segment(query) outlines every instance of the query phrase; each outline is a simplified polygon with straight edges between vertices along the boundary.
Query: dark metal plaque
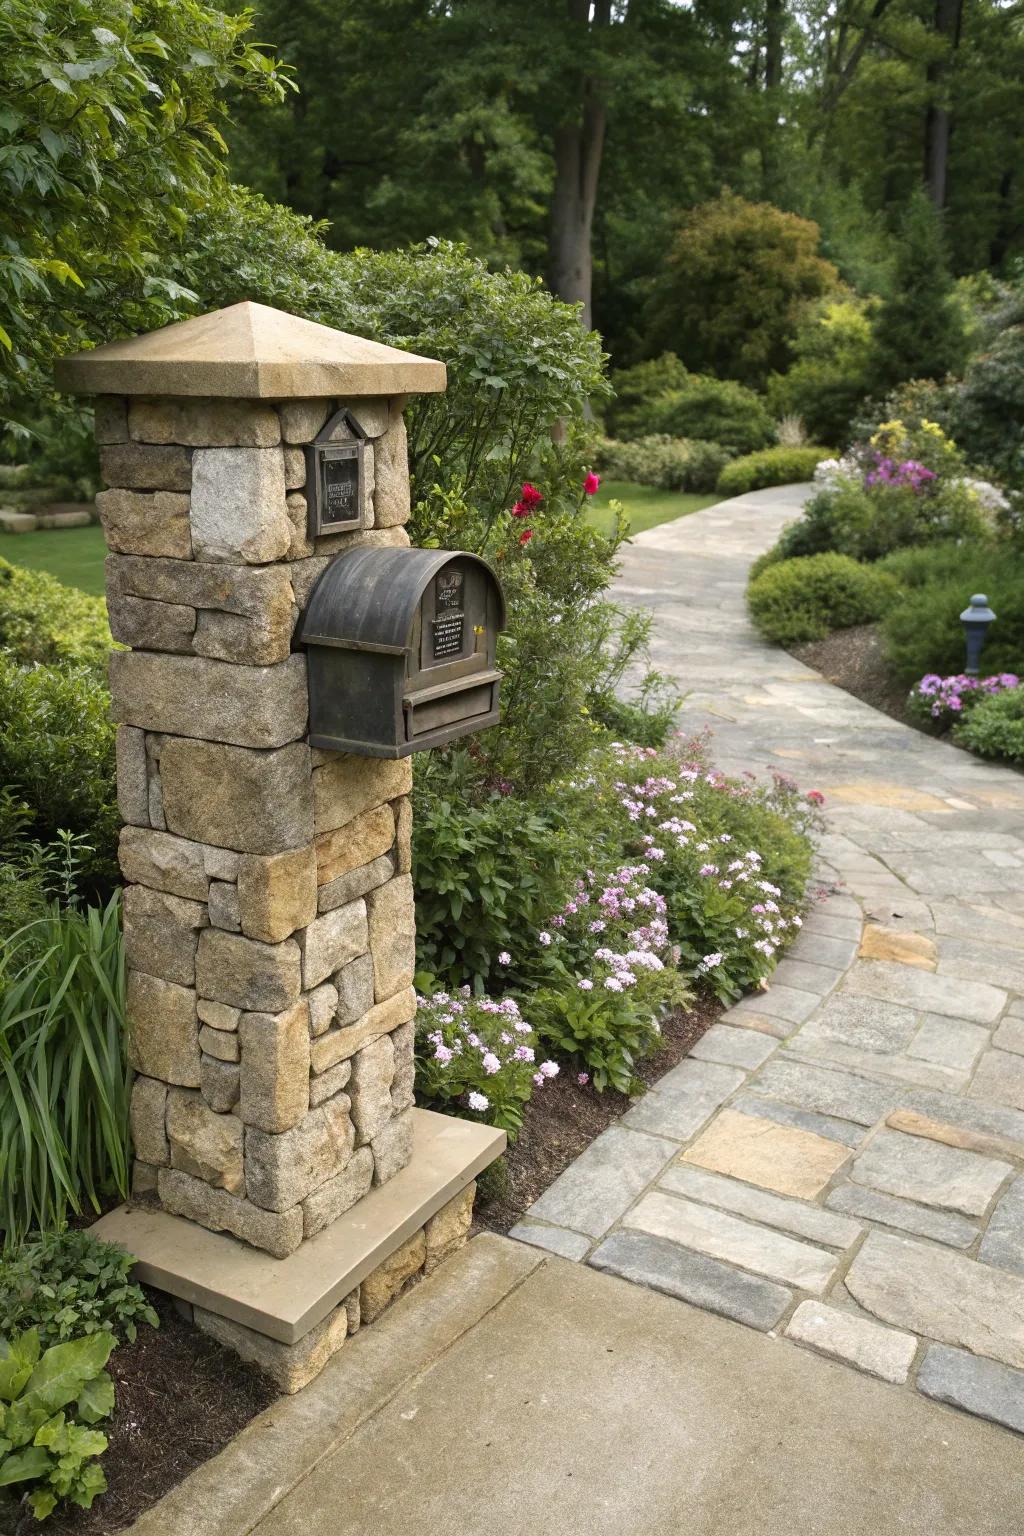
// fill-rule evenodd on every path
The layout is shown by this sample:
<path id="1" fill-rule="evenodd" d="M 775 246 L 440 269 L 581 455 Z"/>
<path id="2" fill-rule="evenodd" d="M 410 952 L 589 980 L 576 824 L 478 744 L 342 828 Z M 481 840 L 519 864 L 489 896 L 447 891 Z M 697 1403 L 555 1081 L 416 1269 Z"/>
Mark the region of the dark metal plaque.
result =
<path id="1" fill-rule="evenodd" d="M 464 631 L 464 614 L 460 612 L 447 612 L 432 620 L 432 653 L 434 661 L 458 656 L 463 649 Z"/>
<path id="2" fill-rule="evenodd" d="M 336 452 L 322 461 L 323 480 L 321 521 L 324 526 L 351 522 L 359 518 L 359 473 L 358 450 L 354 445 L 352 451 L 341 454 Z"/>

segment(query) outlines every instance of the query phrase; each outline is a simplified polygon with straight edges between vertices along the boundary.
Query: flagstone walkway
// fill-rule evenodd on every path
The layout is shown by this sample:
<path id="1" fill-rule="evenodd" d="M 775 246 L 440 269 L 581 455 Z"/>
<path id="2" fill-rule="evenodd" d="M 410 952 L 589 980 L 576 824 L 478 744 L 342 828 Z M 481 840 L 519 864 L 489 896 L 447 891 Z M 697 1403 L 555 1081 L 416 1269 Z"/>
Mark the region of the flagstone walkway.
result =
<path id="1" fill-rule="evenodd" d="M 686 729 L 714 728 L 716 762 L 728 772 L 782 770 L 826 794 L 828 831 L 821 848 L 821 878 L 836 890 L 814 908 L 767 991 L 743 1000 L 543 1194 L 511 1235 L 818 1351 L 888 1381 L 1024 1431 L 1024 778 L 901 726 L 759 639 L 746 617 L 743 598 L 747 567 L 798 511 L 806 489 L 792 487 L 751 494 L 639 535 L 625 554 L 617 597 L 656 609 L 654 663 L 689 691 L 681 721 Z"/>

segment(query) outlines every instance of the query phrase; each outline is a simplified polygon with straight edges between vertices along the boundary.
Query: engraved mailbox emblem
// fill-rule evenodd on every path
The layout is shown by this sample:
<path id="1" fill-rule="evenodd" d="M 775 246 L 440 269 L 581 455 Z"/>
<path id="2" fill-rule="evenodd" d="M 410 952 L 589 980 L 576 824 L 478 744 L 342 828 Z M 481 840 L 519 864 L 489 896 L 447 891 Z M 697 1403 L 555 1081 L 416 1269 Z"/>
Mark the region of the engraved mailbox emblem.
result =
<path id="1" fill-rule="evenodd" d="M 462 653 L 464 646 L 465 614 L 464 609 L 464 572 L 457 570 L 448 570 L 440 572 L 435 579 L 435 616 L 432 621 L 432 652 L 434 660 L 438 661 L 458 656 Z"/>

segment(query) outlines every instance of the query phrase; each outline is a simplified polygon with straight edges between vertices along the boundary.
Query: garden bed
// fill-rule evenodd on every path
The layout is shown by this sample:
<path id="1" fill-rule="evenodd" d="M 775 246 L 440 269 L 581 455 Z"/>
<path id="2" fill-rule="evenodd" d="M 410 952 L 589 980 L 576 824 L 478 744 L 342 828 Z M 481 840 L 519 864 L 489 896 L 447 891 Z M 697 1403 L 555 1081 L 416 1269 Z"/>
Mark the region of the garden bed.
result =
<path id="1" fill-rule="evenodd" d="M 627 1096 L 610 1089 L 598 1095 L 590 1085 L 581 1086 L 571 1073 L 565 1072 L 528 1103 L 521 1133 L 499 1164 L 482 1178 L 474 1214 L 475 1228 L 506 1234 L 550 1184 L 573 1162 L 600 1133 L 627 1111 L 632 1101 Z M 712 998 L 699 999 L 690 1010 L 676 1009 L 664 1020 L 662 1045 L 657 1052 L 639 1063 L 636 1076 L 649 1088 L 682 1059 L 722 1013 L 722 1005 Z"/>
<path id="2" fill-rule="evenodd" d="M 64 1503 L 42 1528 L 54 1536 L 106 1536 L 125 1528 L 206 1460 L 218 1453 L 244 1426 L 278 1397 L 277 1389 L 265 1376 L 185 1321 L 169 1298 L 154 1290 L 147 1297 L 160 1315 L 160 1329 L 141 1326 L 136 1341 L 119 1346 L 107 1365 L 115 1384 L 117 1411 L 102 1427 L 110 1442 L 101 1462 L 109 1486 L 88 1511 Z M 5 1536 L 24 1536 L 41 1528 L 30 1512 L 0 1511 L 0 1532 Z"/>

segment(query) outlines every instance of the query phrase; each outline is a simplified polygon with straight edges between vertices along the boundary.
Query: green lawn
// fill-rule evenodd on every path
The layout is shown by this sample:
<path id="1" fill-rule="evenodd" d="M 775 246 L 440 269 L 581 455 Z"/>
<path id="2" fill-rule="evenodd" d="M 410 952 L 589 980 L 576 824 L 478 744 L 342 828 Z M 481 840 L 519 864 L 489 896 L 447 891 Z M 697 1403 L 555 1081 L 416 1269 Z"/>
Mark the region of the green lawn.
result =
<path id="1" fill-rule="evenodd" d="M 86 527 L 15 534 L 0 533 L 0 557 L 15 565 L 49 572 L 63 582 L 95 595 L 102 595 L 104 591 L 104 560 L 106 551 L 102 528 L 98 524 Z"/>
<path id="2" fill-rule="evenodd" d="M 588 520 L 595 528 L 606 534 L 612 532 L 612 515 L 607 504 L 613 499 L 621 500 L 629 516 L 631 533 L 637 533 L 660 524 L 688 515 L 719 502 L 721 498 L 713 493 L 702 495 L 666 491 L 630 482 L 609 481 L 602 482 L 599 492 L 591 504 Z"/>
<path id="3" fill-rule="evenodd" d="M 16 535 L 0 533 L 0 558 L 27 568 L 46 570 L 65 583 L 97 595 L 103 595 L 105 546 L 102 530 L 97 524 L 84 528 L 42 531 Z M 631 532 L 635 533 L 713 505 L 719 498 L 713 494 L 701 495 L 667 492 L 633 483 L 605 481 L 590 505 L 587 519 L 600 531 L 610 533 L 613 519 L 608 504 L 613 498 L 622 501 L 629 515 Z"/>

